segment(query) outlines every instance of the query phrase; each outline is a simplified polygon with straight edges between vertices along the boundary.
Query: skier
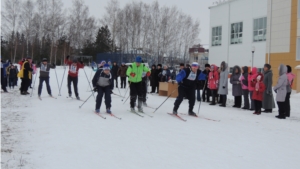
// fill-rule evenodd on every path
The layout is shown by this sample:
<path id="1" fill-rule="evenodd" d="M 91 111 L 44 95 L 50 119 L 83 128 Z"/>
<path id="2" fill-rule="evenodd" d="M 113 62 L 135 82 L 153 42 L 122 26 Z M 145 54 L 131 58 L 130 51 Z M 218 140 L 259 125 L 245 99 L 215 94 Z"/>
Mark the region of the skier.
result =
<path id="1" fill-rule="evenodd" d="M 69 58 L 71 57 L 67 56 L 65 62 L 65 64 L 69 65 L 68 80 L 68 93 L 70 98 L 72 95 L 71 86 L 71 82 L 73 82 L 73 84 L 75 95 L 77 100 L 81 100 L 80 99 L 78 92 L 77 83 L 78 85 L 78 72 L 80 68 L 84 68 L 83 62 L 81 60 L 79 63 L 77 59 L 73 59 L 73 61 L 70 61 Z"/>
<path id="2" fill-rule="evenodd" d="M 195 92 L 196 82 L 199 80 L 201 80 L 201 73 L 199 69 L 198 70 L 199 65 L 197 62 L 193 62 L 191 68 L 186 68 L 184 69 L 177 75 L 176 80 L 179 86 L 178 89 L 178 96 L 175 101 L 173 110 L 173 114 L 176 115 L 179 113 L 177 111 L 180 105 L 183 100 L 184 95 L 184 93 L 189 101 L 189 107 L 188 114 L 192 116 L 197 116 L 193 111 L 194 106 L 195 102 Z"/>
<path id="3" fill-rule="evenodd" d="M 151 75 L 150 70 L 142 63 L 142 58 L 139 56 L 137 56 L 135 62 L 130 65 L 127 70 L 126 74 L 129 76 L 130 88 L 130 102 L 131 112 L 136 112 L 134 107 L 138 95 L 138 110 L 139 112 L 143 112 L 142 105 L 143 98 L 142 91 L 142 76 L 143 72 L 147 72 L 146 75 L 148 77 Z"/>
<path id="4" fill-rule="evenodd" d="M 116 81 L 116 88 L 118 88 L 118 71 L 119 67 L 116 62 L 113 62 L 113 66 L 112 67 L 111 72 L 113 79 L 113 81 Z"/>
<path id="5" fill-rule="evenodd" d="M 56 66 L 54 63 L 50 64 L 48 62 L 47 58 L 43 58 L 42 63 L 38 63 L 37 68 L 40 68 L 40 77 L 39 77 L 40 79 L 38 89 L 38 96 L 40 99 L 43 85 L 44 80 L 45 81 L 47 89 L 47 91 L 50 97 L 52 97 L 51 88 L 50 89 L 49 78 L 50 78 L 49 75 L 50 68 L 55 70 Z"/>
<path id="6" fill-rule="evenodd" d="M 22 69 L 19 71 L 18 76 L 19 77 L 21 78 L 22 82 L 21 81 L 21 86 L 20 91 L 21 95 L 26 95 L 31 93 L 28 93 L 28 89 L 30 85 L 30 83 L 32 76 L 32 72 L 33 70 L 31 66 L 31 61 L 32 61 L 31 57 L 27 57 L 25 61 L 23 62 Z"/>
<path id="7" fill-rule="evenodd" d="M 98 70 L 95 74 L 92 80 L 92 82 L 94 89 L 93 91 L 98 93 L 96 101 L 95 113 L 100 113 L 100 109 L 102 101 L 103 95 L 105 95 L 106 112 L 110 114 L 111 114 L 111 91 L 113 87 L 112 78 L 112 76 L 110 72 L 110 66 L 109 64 L 105 64 L 103 67 L 103 70 Z"/>
<path id="8" fill-rule="evenodd" d="M 119 68 L 118 71 L 118 76 L 120 76 L 121 80 L 121 88 L 123 88 L 123 85 L 125 89 L 126 87 L 126 82 L 127 74 L 126 76 L 127 67 L 123 61 L 122 64 Z"/>

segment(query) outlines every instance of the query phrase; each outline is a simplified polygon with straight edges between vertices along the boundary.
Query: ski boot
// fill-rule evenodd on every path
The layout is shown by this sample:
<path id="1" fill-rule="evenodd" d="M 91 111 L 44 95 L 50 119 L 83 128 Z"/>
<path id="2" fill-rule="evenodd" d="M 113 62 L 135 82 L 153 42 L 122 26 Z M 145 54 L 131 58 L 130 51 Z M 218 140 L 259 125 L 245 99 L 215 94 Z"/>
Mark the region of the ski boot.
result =
<path id="1" fill-rule="evenodd" d="M 107 108 L 106 112 L 109 114 L 111 114 L 111 112 L 110 108 Z"/>
<path id="2" fill-rule="evenodd" d="M 136 113 L 136 112 L 135 108 L 130 108 L 130 112 L 135 113 Z"/>
<path id="3" fill-rule="evenodd" d="M 95 112 L 96 113 L 100 113 L 100 109 L 96 109 Z"/>
<path id="4" fill-rule="evenodd" d="M 143 102 L 143 106 L 147 107 L 147 103 L 145 102 Z"/>
<path id="5" fill-rule="evenodd" d="M 178 114 L 177 110 L 173 110 L 173 115 L 177 115 Z"/>
<path id="6" fill-rule="evenodd" d="M 188 113 L 190 116 L 194 116 L 197 117 L 196 113 L 195 113 L 191 110 L 189 110 Z"/>
<path id="7" fill-rule="evenodd" d="M 75 97 L 77 98 L 75 99 L 80 100 L 80 97 L 78 96 Z"/>

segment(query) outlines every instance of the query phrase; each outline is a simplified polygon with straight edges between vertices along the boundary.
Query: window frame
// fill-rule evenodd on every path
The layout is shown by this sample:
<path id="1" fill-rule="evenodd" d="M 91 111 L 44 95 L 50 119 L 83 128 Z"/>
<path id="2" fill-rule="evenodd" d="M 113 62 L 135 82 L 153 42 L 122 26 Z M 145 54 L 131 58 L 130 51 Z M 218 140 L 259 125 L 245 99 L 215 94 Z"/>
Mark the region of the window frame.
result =
<path id="1" fill-rule="evenodd" d="M 295 57 L 296 61 L 300 61 L 300 39 L 298 36 L 296 40 L 297 41 L 296 44 L 296 59 Z"/>
<path id="2" fill-rule="evenodd" d="M 244 43 L 243 42 L 243 38 L 244 26 L 243 21 L 238 21 L 240 22 L 235 22 L 230 24 L 230 31 L 229 29 L 230 33 L 229 31 L 230 35 L 230 45 L 235 45 Z M 235 27 L 238 31 L 233 30 Z M 241 32 L 238 30 L 242 29 L 242 31 Z M 237 42 L 232 42 L 234 40 Z M 233 37 L 234 35 L 234 39 Z M 235 26 L 236 25 L 238 26 Z"/>
<path id="3" fill-rule="evenodd" d="M 213 47 L 222 46 L 222 26 L 216 26 L 211 28 L 212 32 L 211 41 L 211 46 Z M 219 44 L 215 45 L 214 42 L 216 39 L 217 38 L 219 39 L 217 39 L 219 42 Z M 217 34 L 216 31 L 215 32 L 214 29 L 216 30 L 217 28 Z"/>
<path id="4" fill-rule="evenodd" d="M 252 42 L 255 43 L 262 42 L 266 42 L 267 38 L 267 18 L 265 15 L 264 17 L 254 18 L 253 21 L 252 39 Z M 262 31 L 262 40 L 255 40 L 255 32 L 257 32 L 257 35 L 260 35 L 259 32 Z M 258 27 L 257 29 L 255 28 L 256 22 L 257 21 L 258 25 L 259 23 L 260 21 L 258 20 L 263 19 L 263 27 L 261 28 L 259 28 L 259 25 L 256 27 Z"/>

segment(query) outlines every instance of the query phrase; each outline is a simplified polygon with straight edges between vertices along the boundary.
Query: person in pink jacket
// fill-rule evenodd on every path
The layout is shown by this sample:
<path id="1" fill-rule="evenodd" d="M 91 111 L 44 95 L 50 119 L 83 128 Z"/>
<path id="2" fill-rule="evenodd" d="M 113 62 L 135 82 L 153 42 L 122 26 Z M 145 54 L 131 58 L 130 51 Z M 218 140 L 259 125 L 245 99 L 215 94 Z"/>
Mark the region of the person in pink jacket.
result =
<path id="1" fill-rule="evenodd" d="M 251 71 L 248 75 L 248 88 L 250 95 L 251 101 L 251 105 L 249 106 L 251 106 L 250 110 L 252 111 L 255 110 L 255 106 L 254 101 L 252 98 L 253 93 L 254 89 L 255 88 L 251 86 L 251 82 L 254 78 L 255 80 L 257 76 L 257 68 L 255 67 L 253 67 Z"/>
<path id="2" fill-rule="evenodd" d="M 287 77 L 288 81 L 287 90 L 287 94 L 285 100 L 285 115 L 286 117 L 290 117 L 290 97 L 292 89 L 293 81 L 295 77 L 296 76 L 292 73 L 292 69 L 291 66 L 287 65 Z"/>
<path id="3" fill-rule="evenodd" d="M 211 101 L 210 105 L 216 105 L 215 100 L 216 94 L 217 96 L 217 91 L 218 87 L 219 79 L 218 67 L 216 65 L 212 64 L 210 70 L 211 71 L 208 76 L 208 87 L 211 91 L 212 99 L 212 103 Z"/>

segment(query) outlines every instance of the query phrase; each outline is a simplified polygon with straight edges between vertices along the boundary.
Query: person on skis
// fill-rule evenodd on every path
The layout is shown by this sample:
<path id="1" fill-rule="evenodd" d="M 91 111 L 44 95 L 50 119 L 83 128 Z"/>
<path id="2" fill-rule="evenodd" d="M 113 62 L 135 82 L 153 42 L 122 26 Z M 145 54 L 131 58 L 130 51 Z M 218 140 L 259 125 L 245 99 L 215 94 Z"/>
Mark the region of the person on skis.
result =
<path id="1" fill-rule="evenodd" d="M 93 91 L 98 93 L 96 101 L 95 113 L 100 113 L 100 109 L 102 101 L 103 95 L 105 95 L 106 113 L 112 114 L 111 113 L 111 91 L 113 87 L 112 78 L 111 72 L 110 71 L 111 69 L 109 64 L 105 64 L 101 70 L 99 69 L 95 74 L 92 80 L 92 82 L 94 89 Z"/>
<path id="2" fill-rule="evenodd" d="M 130 102 L 131 112 L 136 112 L 134 106 L 138 96 L 138 110 L 139 112 L 143 112 L 142 105 L 143 100 L 143 96 L 142 91 L 143 93 L 142 78 L 143 72 L 147 72 L 146 75 L 148 77 L 151 75 L 150 71 L 142 62 L 141 64 L 142 60 L 141 56 L 137 56 L 135 62 L 130 65 L 127 70 L 126 74 L 129 76 L 130 94 Z"/>
<path id="3" fill-rule="evenodd" d="M 193 111 L 193 110 L 195 103 L 195 94 L 196 82 L 203 79 L 202 78 L 201 71 L 197 68 L 199 68 L 199 64 L 197 62 L 193 62 L 191 66 L 191 68 L 185 68 L 182 70 L 180 72 L 176 77 L 176 80 L 178 84 L 178 96 L 175 101 L 173 110 L 173 114 L 176 115 L 179 113 L 177 111 L 180 105 L 183 100 L 183 97 L 186 96 L 189 101 L 189 107 L 188 114 L 192 116 L 197 116 Z"/>
<path id="4" fill-rule="evenodd" d="M 37 68 L 40 68 L 40 73 L 39 80 L 40 78 L 38 89 L 38 96 L 40 99 L 43 85 L 44 80 L 45 81 L 47 89 L 47 91 L 50 97 L 52 97 L 51 88 L 49 82 L 50 76 L 49 78 L 50 68 L 55 70 L 56 66 L 54 63 L 50 64 L 48 62 L 47 58 L 43 58 L 42 63 L 38 63 Z"/>
<path id="5" fill-rule="evenodd" d="M 69 56 L 67 56 L 65 62 L 65 64 L 69 65 L 68 80 L 68 93 L 70 98 L 72 95 L 71 86 L 71 82 L 73 82 L 74 89 L 75 95 L 77 100 L 81 100 L 80 99 L 78 92 L 78 86 L 77 88 L 78 82 L 78 73 L 80 68 L 84 68 L 84 65 L 82 61 L 77 62 L 79 61 L 77 59 L 73 59 L 73 61 L 69 60 Z"/>

